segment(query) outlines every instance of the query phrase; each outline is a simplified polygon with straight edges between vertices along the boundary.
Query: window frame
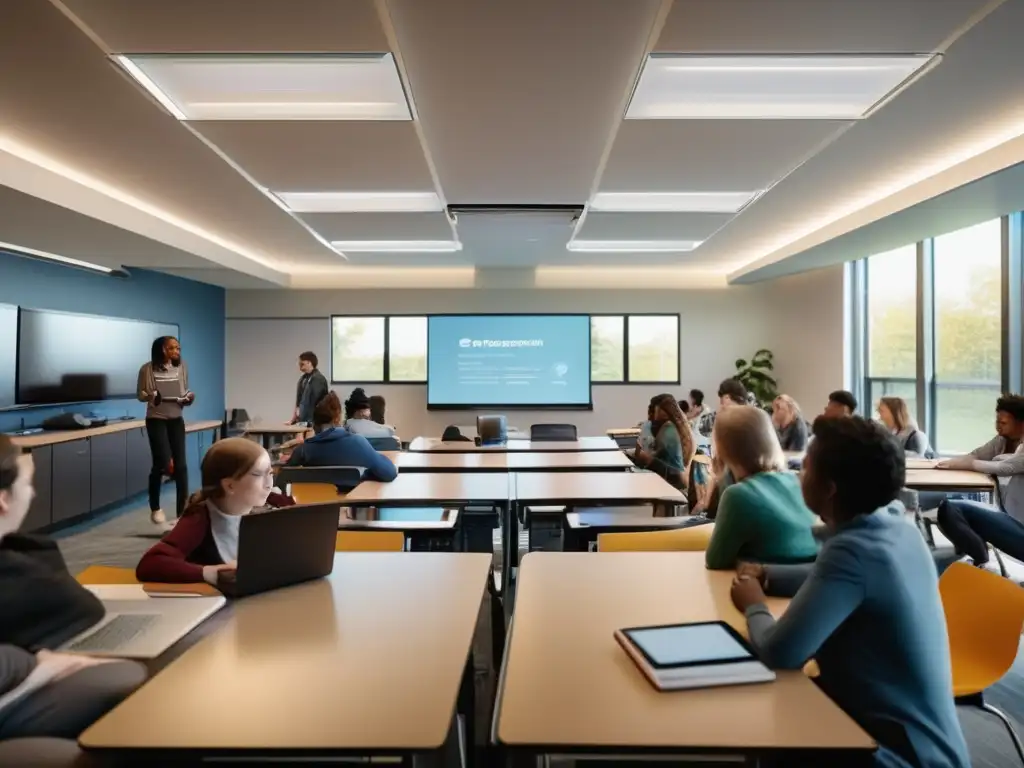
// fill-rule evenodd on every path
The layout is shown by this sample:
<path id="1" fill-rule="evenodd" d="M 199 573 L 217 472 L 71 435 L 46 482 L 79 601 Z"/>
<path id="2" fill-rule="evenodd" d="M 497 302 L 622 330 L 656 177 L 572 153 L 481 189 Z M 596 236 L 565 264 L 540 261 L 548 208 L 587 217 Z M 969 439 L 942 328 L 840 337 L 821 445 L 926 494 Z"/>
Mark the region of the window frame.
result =
<path id="1" fill-rule="evenodd" d="M 916 384 L 917 404 L 916 416 L 937 451 L 941 448 L 941 436 L 938 432 L 937 394 L 940 381 L 936 374 L 936 336 L 937 310 L 935 298 L 935 244 L 938 235 L 917 241 L 916 332 L 917 353 L 914 379 L 895 377 L 872 377 L 870 367 L 870 326 L 868 319 L 870 308 L 867 274 L 873 254 L 853 262 L 850 273 L 853 294 L 849 312 L 854 335 L 853 366 L 856 382 L 861 388 L 862 414 L 872 415 L 874 403 L 868 402 L 873 383 L 891 381 Z M 999 217 L 1001 236 L 1000 246 L 1002 317 L 1000 332 L 1001 339 L 1000 388 L 1002 392 L 1020 392 L 1024 387 L 1024 224 L 1024 211 Z M 955 228 L 952 232 L 983 224 L 992 218 Z"/>
<path id="2" fill-rule="evenodd" d="M 681 382 L 681 352 L 679 348 L 681 336 L 681 315 L 677 313 L 660 312 L 638 313 L 616 312 L 583 313 L 573 312 L 501 313 L 394 313 L 385 315 L 365 313 L 334 313 L 330 315 L 329 331 L 330 335 L 330 360 L 331 384 L 357 385 L 363 384 L 412 385 L 425 385 L 428 380 L 391 380 L 390 341 L 391 318 L 424 317 L 428 324 L 431 317 L 456 314 L 477 315 L 543 314 L 548 315 L 585 315 L 590 319 L 597 317 L 618 317 L 622 319 L 623 331 L 622 369 L 624 377 L 620 380 L 608 381 L 591 381 L 591 386 L 639 386 L 660 384 L 679 386 Z M 384 322 L 384 333 L 382 378 L 372 380 L 334 379 L 334 322 L 335 318 L 381 318 Z M 629 317 L 670 317 L 676 320 L 676 362 L 675 379 L 633 381 L 629 375 Z M 591 365 L 593 364 L 593 350 L 591 345 Z"/>

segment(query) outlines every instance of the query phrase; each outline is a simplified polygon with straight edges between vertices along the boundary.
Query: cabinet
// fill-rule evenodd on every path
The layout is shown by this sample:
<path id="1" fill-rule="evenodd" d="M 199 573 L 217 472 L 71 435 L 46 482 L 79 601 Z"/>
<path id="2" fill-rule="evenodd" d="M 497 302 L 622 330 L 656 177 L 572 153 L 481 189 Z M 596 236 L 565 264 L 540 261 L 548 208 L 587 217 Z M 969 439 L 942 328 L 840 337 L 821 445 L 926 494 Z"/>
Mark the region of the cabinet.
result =
<path id="1" fill-rule="evenodd" d="M 91 511 L 91 468 L 89 439 L 85 438 L 52 445 L 52 521 L 55 523 Z"/>
<path id="2" fill-rule="evenodd" d="M 126 470 L 127 464 L 125 432 L 117 432 L 89 438 L 91 454 L 91 502 L 90 509 L 94 510 L 122 500 L 126 497 Z"/>
<path id="3" fill-rule="evenodd" d="M 133 497 L 148 490 L 148 480 L 152 462 L 148 438 L 145 429 L 136 428 L 126 431 L 126 484 L 125 493 L 126 497 Z"/>
<path id="4" fill-rule="evenodd" d="M 44 446 L 31 450 L 34 464 L 34 480 L 35 496 L 25 520 L 22 525 L 22 530 L 29 531 L 48 525 L 52 522 L 52 498 L 51 494 L 52 480 L 52 446 Z"/>

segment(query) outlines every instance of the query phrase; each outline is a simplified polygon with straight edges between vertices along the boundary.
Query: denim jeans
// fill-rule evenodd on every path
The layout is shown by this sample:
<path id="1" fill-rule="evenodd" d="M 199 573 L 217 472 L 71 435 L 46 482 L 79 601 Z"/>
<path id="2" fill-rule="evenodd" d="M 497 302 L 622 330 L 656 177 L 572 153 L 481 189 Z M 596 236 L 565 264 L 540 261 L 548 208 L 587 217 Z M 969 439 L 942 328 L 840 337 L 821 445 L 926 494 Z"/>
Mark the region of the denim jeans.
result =
<path id="1" fill-rule="evenodd" d="M 979 565 L 988 562 L 988 544 L 1016 559 L 1024 560 L 1024 524 L 993 506 L 973 501 L 946 499 L 939 506 L 937 519 L 939 528 L 954 545 L 958 552 L 968 555 Z"/>

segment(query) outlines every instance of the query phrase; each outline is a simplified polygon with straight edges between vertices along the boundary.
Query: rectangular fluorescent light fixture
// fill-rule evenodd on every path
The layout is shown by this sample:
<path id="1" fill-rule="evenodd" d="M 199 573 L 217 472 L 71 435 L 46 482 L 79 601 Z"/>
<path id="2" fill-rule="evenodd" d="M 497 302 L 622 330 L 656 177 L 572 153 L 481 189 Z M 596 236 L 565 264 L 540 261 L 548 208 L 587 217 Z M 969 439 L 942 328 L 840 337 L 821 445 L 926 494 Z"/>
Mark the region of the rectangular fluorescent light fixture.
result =
<path id="1" fill-rule="evenodd" d="M 590 211 L 609 212 L 682 212 L 705 213 L 736 213 L 761 192 L 600 192 L 594 195 L 589 205 Z"/>
<path id="2" fill-rule="evenodd" d="M 378 241 L 365 240 L 361 241 L 332 241 L 331 245 L 335 250 L 343 252 L 420 253 L 450 253 L 462 251 L 462 243 L 458 241 L 430 240 L 416 241 L 412 240 L 404 241 Z"/>
<path id="3" fill-rule="evenodd" d="M 114 270 L 105 266 L 18 245 L 0 242 L 0 251 L 8 252 L 16 256 L 20 256 L 55 262 L 104 274 L 112 274 Z"/>
<path id="4" fill-rule="evenodd" d="M 392 53 L 381 54 L 333 55 L 260 54 L 256 55 L 221 54 L 117 55 L 112 58 L 178 120 L 412 120 L 412 115 Z"/>
<path id="5" fill-rule="evenodd" d="M 692 251 L 700 245 L 702 241 L 643 240 L 585 240 L 578 239 L 567 242 L 566 249 L 572 252 L 593 253 L 668 253 Z"/>
<path id="6" fill-rule="evenodd" d="M 866 117 L 874 107 L 926 66 L 939 58 L 928 55 L 700 55 L 653 54 L 647 59 L 626 113 L 626 119 L 821 119 L 854 120 Z"/>
<path id="7" fill-rule="evenodd" d="M 445 209 L 438 195 L 433 192 L 272 192 L 286 208 L 295 213 L 370 212 L 437 212 Z"/>

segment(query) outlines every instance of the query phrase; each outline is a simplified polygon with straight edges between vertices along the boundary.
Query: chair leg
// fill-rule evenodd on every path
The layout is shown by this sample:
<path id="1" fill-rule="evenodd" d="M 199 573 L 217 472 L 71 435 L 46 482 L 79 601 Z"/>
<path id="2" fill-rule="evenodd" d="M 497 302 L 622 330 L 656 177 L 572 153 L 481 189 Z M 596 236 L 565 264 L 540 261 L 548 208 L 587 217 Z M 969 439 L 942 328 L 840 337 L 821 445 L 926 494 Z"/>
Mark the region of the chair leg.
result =
<path id="1" fill-rule="evenodd" d="M 980 705 L 982 709 L 996 716 L 1005 726 L 1011 738 L 1021 763 L 1024 764 L 1024 748 L 1015 730 L 1008 717 L 999 709 L 985 702 Z"/>
<path id="2" fill-rule="evenodd" d="M 1004 578 L 1008 578 L 1008 572 L 1006 568 L 1005 563 L 999 550 L 992 546 L 992 551 L 994 555 L 1000 570 L 1000 575 Z"/>

